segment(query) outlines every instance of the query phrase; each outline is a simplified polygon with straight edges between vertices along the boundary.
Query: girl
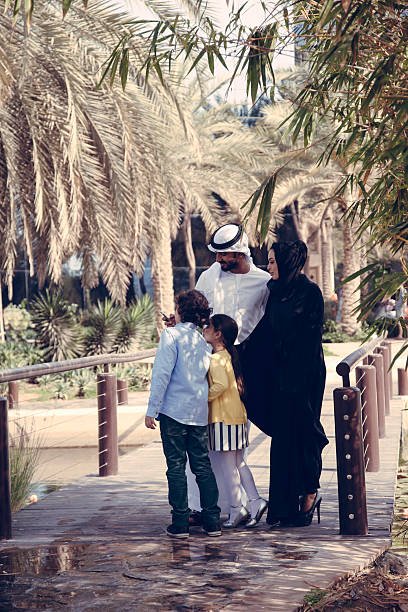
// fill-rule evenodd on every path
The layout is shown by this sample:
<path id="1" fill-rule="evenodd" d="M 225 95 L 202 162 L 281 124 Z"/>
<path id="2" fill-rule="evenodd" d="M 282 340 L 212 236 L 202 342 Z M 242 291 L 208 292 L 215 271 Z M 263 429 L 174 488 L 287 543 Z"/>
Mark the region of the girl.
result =
<path id="1" fill-rule="evenodd" d="M 233 318 L 223 314 L 218 314 L 211 317 L 208 325 L 204 330 L 204 337 L 213 349 L 208 376 L 209 380 L 209 449 L 220 453 L 223 476 L 229 494 L 230 510 L 228 519 L 223 526 L 227 528 L 233 528 L 243 523 L 248 527 L 253 527 L 258 523 L 269 504 L 259 496 L 252 474 L 244 459 L 244 450 L 248 445 L 247 415 L 242 399 L 244 392 L 244 385 L 237 351 L 234 345 L 238 332 L 238 327 Z M 249 510 L 243 506 L 241 496 L 241 484 L 247 495 Z"/>

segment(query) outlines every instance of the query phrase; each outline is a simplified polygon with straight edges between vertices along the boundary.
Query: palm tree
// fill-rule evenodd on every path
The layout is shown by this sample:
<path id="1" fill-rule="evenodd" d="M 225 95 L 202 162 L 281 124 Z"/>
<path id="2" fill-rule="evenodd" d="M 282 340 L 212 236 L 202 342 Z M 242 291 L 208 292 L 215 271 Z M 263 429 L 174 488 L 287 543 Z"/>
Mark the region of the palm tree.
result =
<path id="1" fill-rule="evenodd" d="M 133 67 L 125 91 L 104 82 L 98 90 L 99 71 L 114 42 L 124 32 L 123 16 L 103 1 L 89 4 L 87 11 L 77 4 L 73 5 L 65 21 L 61 22 L 58 5 L 42 0 L 36 4 L 35 16 L 28 36 L 24 23 L 17 22 L 10 37 L 11 15 L 0 15 L 0 46 L 8 51 L 3 60 L 5 69 L 0 84 L 0 189 L 2 198 L 0 236 L 0 260 L 11 293 L 17 241 L 24 240 L 31 274 L 36 273 L 41 287 L 47 277 L 56 283 L 60 280 L 62 264 L 73 254 L 81 255 L 83 268 L 82 281 L 85 289 L 96 286 L 100 273 L 114 300 L 123 303 L 130 272 L 141 273 L 147 256 L 151 253 L 155 301 L 158 310 L 173 310 L 173 283 L 171 261 L 171 239 L 175 234 L 182 214 L 200 213 L 209 232 L 219 222 L 220 212 L 211 194 L 216 191 L 236 209 L 257 185 L 256 172 L 260 165 L 256 158 L 266 147 L 265 141 L 249 133 L 232 114 L 222 110 L 205 113 L 201 103 L 206 89 L 201 71 L 185 80 L 187 67 L 174 65 L 172 73 L 165 83 L 151 75 L 147 84 Z M 135 39 L 132 48 L 141 65 L 143 61 L 143 48 Z"/>

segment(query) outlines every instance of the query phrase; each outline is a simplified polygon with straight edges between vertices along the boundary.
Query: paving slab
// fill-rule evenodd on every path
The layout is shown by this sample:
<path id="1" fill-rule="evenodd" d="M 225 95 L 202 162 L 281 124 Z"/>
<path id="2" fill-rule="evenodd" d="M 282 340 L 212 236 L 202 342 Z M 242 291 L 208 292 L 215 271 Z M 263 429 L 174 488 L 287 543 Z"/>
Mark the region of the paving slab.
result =
<path id="1" fill-rule="evenodd" d="M 89 475 L 53 493 L 16 514 L 13 521 L 13 540 L 0 543 L 0 610 L 35 609 L 84 611 L 99 610 L 190 610 L 194 611 L 295 610 L 309 590 L 316 587 L 325 588 L 334 581 L 367 565 L 389 546 L 400 431 L 401 397 L 391 400 L 391 414 L 387 418 L 387 438 L 380 441 L 381 472 L 366 474 L 368 495 L 369 535 L 365 537 L 339 536 L 332 392 L 336 379 L 332 370 L 339 357 L 329 357 L 329 374 L 323 409 L 323 422 L 331 443 L 324 449 L 322 481 L 322 522 L 305 528 L 271 530 L 263 521 L 255 530 L 225 530 L 220 538 L 209 538 L 196 527 L 187 541 L 172 540 L 165 535 L 164 530 L 169 521 L 164 458 L 158 437 L 147 445 L 121 458 L 119 476 L 105 478 Z M 269 472 L 269 439 L 254 427 L 248 461 L 262 495 L 267 496 Z"/>

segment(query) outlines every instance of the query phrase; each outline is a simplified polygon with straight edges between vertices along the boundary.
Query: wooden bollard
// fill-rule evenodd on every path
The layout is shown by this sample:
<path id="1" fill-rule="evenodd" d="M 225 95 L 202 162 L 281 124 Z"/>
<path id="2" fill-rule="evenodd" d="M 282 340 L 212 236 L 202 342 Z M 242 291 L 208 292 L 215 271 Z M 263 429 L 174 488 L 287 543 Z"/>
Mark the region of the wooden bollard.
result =
<path id="1" fill-rule="evenodd" d="M 376 370 L 374 366 L 368 365 L 364 365 L 356 367 L 356 375 L 357 381 L 356 385 L 361 391 L 362 418 L 364 447 L 365 451 L 365 459 L 366 471 L 371 472 L 378 472 L 380 468 L 379 435 L 378 424 L 377 390 L 376 385 Z"/>
<path id="2" fill-rule="evenodd" d="M 379 352 L 374 354 L 369 354 L 368 357 L 369 365 L 374 365 L 376 369 L 377 404 L 378 414 L 378 422 L 379 438 L 383 438 L 386 436 L 385 417 L 385 400 L 384 377 L 383 356 Z"/>
<path id="3" fill-rule="evenodd" d="M 0 539 L 11 539 L 12 535 L 11 510 L 10 477 L 9 455 L 8 442 L 8 428 L 7 399 L 4 397 L 0 397 Z"/>
<path id="4" fill-rule="evenodd" d="M 398 368 L 398 395 L 404 395 L 408 396 L 408 370 L 404 368 Z"/>
<path id="5" fill-rule="evenodd" d="M 336 447 L 340 534 L 345 535 L 367 535 L 368 531 L 365 476 L 362 430 L 360 389 L 352 387 L 336 388 L 333 393 L 334 399 Z"/>
<path id="6" fill-rule="evenodd" d="M 14 409 L 18 407 L 18 394 L 19 396 L 18 382 L 16 381 L 10 381 L 8 384 L 8 408 L 10 409 Z"/>
<path id="7" fill-rule="evenodd" d="M 392 358 L 392 343 L 389 341 L 384 341 L 380 344 L 383 346 L 387 349 L 387 369 L 389 381 L 389 388 L 390 400 L 392 399 L 393 395 L 393 385 L 392 370 L 391 366 Z"/>
<path id="8" fill-rule="evenodd" d="M 98 416 L 99 461 L 99 476 L 109 476 L 118 474 L 118 446 L 117 423 L 117 392 L 116 375 L 107 373 L 97 375 Z"/>
<path id="9" fill-rule="evenodd" d="M 380 354 L 383 358 L 383 366 L 384 388 L 385 411 L 385 415 L 388 416 L 390 413 L 390 399 L 389 380 L 388 369 L 390 364 L 388 361 L 388 357 L 389 355 L 387 347 L 381 345 L 381 346 L 375 348 L 374 353 Z"/>
<path id="10" fill-rule="evenodd" d="M 128 405 L 128 387 L 127 380 L 125 379 L 117 379 L 117 393 L 118 405 Z"/>

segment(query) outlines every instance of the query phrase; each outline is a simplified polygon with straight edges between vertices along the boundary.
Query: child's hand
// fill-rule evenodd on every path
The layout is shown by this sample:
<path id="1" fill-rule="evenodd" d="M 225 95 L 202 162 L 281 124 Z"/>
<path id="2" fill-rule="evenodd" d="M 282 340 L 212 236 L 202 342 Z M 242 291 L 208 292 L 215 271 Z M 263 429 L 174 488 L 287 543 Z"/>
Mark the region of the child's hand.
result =
<path id="1" fill-rule="evenodd" d="M 176 324 L 175 316 L 174 314 L 170 314 L 167 318 L 168 319 L 164 319 L 164 316 L 163 319 L 166 327 L 174 327 Z"/>
<path id="2" fill-rule="evenodd" d="M 154 417 L 146 416 L 145 419 L 145 425 L 147 428 L 154 429 L 158 426 L 157 425 Z"/>

